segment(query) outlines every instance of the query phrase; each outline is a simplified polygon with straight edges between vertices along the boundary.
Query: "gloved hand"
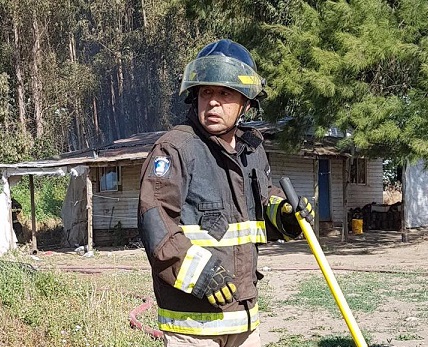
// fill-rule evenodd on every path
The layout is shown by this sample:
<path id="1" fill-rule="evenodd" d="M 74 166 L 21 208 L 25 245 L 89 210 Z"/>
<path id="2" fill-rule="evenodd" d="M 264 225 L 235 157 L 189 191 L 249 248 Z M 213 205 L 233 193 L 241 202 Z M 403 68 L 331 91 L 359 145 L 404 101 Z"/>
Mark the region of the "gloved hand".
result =
<path id="1" fill-rule="evenodd" d="M 313 210 L 311 205 L 306 197 L 301 197 L 300 195 L 299 199 L 297 208 L 296 208 L 302 218 L 306 219 L 307 222 L 312 223 L 315 217 L 315 213 Z M 289 202 L 285 202 L 281 208 L 281 212 L 284 214 L 291 214 L 293 211 L 293 209 Z"/>
<path id="2" fill-rule="evenodd" d="M 222 306 L 233 301 L 233 298 L 237 299 L 238 295 L 236 286 L 232 282 L 232 277 L 228 271 L 221 265 L 217 267 L 217 268 L 213 276 L 208 285 L 208 287 L 205 293 L 209 302 L 215 307 Z"/>

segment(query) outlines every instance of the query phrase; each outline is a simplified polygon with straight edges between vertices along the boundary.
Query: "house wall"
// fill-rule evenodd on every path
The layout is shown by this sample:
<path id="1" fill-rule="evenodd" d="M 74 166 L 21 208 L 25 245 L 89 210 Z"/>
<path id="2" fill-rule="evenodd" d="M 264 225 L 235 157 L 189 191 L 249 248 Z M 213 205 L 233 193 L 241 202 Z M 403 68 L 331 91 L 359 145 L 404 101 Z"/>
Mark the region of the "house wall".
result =
<path id="1" fill-rule="evenodd" d="M 348 193 L 348 207 L 350 208 L 363 207 L 367 204 L 374 202 L 378 204 L 383 204 L 383 170 L 382 159 L 377 159 L 368 161 L 367 174 L 367 185 L 355 184 L 349 184 Z"/>
<path id="2" fill-rule="evenodd" d="M 122 228 L 127 229 L 137 228 L 137 214 L 139 190 L 139 181 L 141 165 L 133 166 L 121 166 L 121 190 L 113 192 L 99 192 L 98 183 L 96 175 L 96 168 L 91 168 L 91 179 L 93 183 L 93 229 L 100 229 L 111 230 L 120 222 Z"/>
<path id="3" fill-rule="evenodd" d="M 344 215 L 343 194 L 343 158 L 331 158 L 330 161 L 330 196 L 331 212 L 333 224 L 342 224 Z M 349 200 L 348 203 L 349 206 Z"/>
<path id="4" fill-rule="evenodd" d="M 315 193 L 314 188 L 315 184 L 314 163 L 314 159 L 287 155 L 275 152 L 269 153 L 269 159 L 271 166 L 273 183 L 279 186 L 279 181 L 281 177 L 285 176 L 289 177 L 298 195 L 306 196 L 313 205 Z M 382 159 L 368 161 L 367 172 L 367 185 L 353 184 L 349 184 L 348 189 L 348 208 L 362 207 L 367 204 L 374 202 L 379 204 L 383 203 L 383 174 Z M 335 224 L 342 224 L 344 212 L 343 201 L 343 158 L 330 158 L 330 206 L 332 222 Z"/>
<path id="5" fill-rule="evenodd" d="M 123 229 L 137 229 L 137 215 L 139 188 L 139 181 L 141 165 L 134 166 L 122 166 L 122 190 L 115 192 L 99 192 L 96 174 L 96 168 L 91 168 L 91 178 L 94 183 L 93 190 L 93 229 L 113 230 L 119 221 Z M 284 176 L 289 177 L 298 195 L 306 196 L 314 204 L 314 187 L 315 183 L 314 162 L 313 158 L 306 158 L 299 156 L 286 155 L 282 153 L 272 152 L 268 153 L 271 166 L 273 183 L 279 187 L 279 179 Z M 382 160 L 368 161 L 367 185 L 349 184 L 348 193 L 348 208 L 362 207 L 367 204 L 374 202 L 381 204 L 383 200 L 382 169 Z M 336 224 L 341 224 L 343 220 L 343 185 L 342 178 L 343 162 L 342 158 L 330 158 L 330 200 L 332 221 Z"/>
<path id="6" fill-rule="evenodd" d="M 306 196 L 312 204 L 314 201 L 314 168 L 312 159 L 306 159 L 302 157 L 286 155 L 281 153 L 271 152 L 268 155 L 272 173 L 272 183 L 280 188 L 279 181 L 283 176 L 289 177 L 297 194 L 302 196 Z"/>

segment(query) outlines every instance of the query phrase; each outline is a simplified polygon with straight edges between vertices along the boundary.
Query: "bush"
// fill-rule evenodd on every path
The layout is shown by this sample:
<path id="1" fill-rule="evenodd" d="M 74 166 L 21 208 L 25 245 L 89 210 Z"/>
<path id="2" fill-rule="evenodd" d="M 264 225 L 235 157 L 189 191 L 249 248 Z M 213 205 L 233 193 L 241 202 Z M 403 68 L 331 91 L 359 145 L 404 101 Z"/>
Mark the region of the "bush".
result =
<path id="1" fill-rule="evenodd" d="M 69 180 L 69 177 L 60 177 L 56 176 L 52 177 L 36 177 L 34 179 L 34 193 L 36 218 L 38 222 L 45 223 L 51 220 L 60 220 L 63 201 L 65 197 Z M 22 205 L 22 209 L 20 216 L 24 222 L 31 221 L 31 201 L 29 183 L 29 177 L 25 176 L 17 185 L 11 188 L 11 196 L 15 199 Z"/>

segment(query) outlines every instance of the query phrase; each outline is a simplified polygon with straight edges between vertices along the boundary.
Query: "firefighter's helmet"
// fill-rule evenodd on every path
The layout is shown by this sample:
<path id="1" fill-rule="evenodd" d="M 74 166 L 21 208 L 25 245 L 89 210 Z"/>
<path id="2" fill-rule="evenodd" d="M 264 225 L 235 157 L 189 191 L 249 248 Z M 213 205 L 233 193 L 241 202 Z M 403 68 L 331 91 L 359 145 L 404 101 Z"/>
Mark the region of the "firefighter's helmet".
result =
<path id="1" fill-rule="evenodd" d="M 250 53 L 245 47 L 240 44 L 228 39 L 224 39 L 207 44 L 198 54 L 197 57 L 186 66 L 183 76 L 180 90 L 180 94 L 186 91 L 190 91 L 195 87 L 206 85 L 219 86 L 224 86 L 235 90 L 239 92 L 249 99 L 252 100 L 265 95 L 264 88 L 265 83 L 261 76 L 258 75 L 256 65 Z"/>

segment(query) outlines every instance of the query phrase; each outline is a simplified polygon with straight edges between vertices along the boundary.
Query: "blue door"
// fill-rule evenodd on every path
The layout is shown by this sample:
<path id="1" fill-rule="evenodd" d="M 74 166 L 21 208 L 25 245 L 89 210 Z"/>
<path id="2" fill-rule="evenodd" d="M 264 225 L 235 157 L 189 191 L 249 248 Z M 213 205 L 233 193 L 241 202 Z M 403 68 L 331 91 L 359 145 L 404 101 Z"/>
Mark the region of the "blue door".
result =
<path id="1" fill-rule="evenodd" d="M 331 221 L 330 200 L 330 163 L 328 159 L 320 159 L 319 162 L 318 180 L 319 186 L 319 221 Z"/>

